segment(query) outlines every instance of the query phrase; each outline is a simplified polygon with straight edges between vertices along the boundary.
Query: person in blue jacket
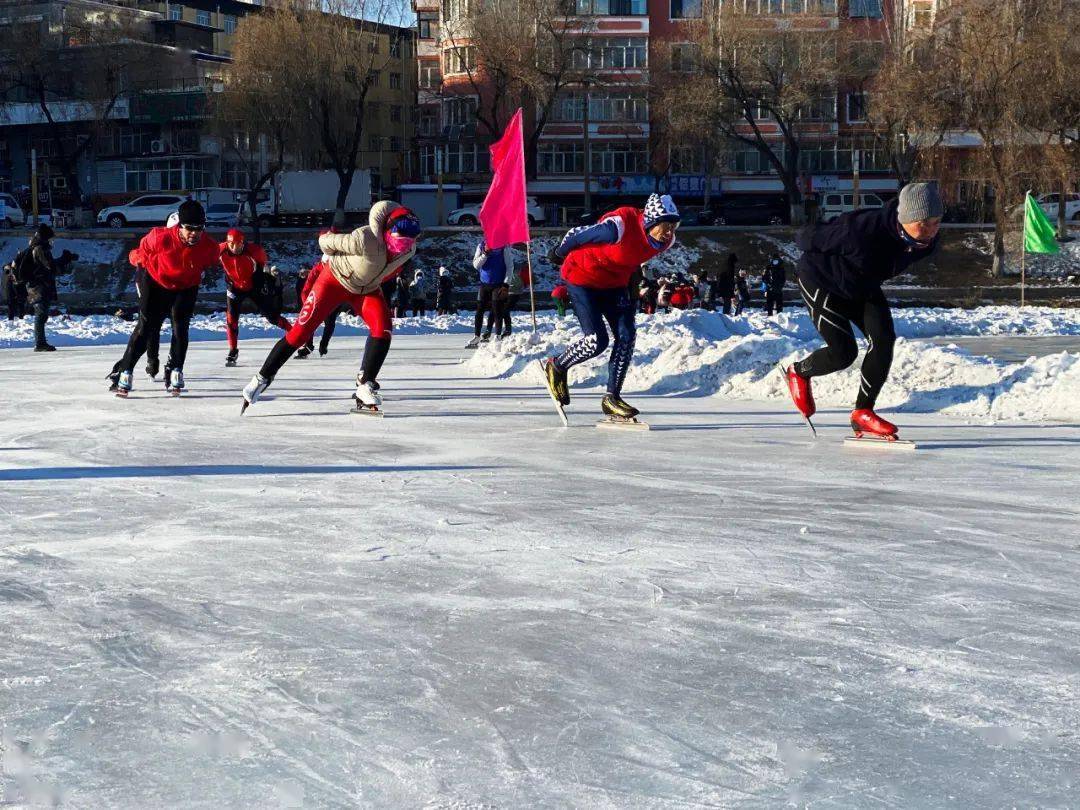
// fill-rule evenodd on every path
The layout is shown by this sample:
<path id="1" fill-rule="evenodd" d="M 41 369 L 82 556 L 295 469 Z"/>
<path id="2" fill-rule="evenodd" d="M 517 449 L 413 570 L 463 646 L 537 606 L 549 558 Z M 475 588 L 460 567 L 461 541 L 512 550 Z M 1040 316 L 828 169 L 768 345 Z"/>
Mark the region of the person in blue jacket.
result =
<path id="1" fill-rule="evenodd" d="M 473 260 L 473 267 L 479 271 L 479 286 L 474 324 L 474 339 L 467 344 L 467 348 L 475 348 L 481 341 L 486 342 L 491 338 L 490 326 L 482 335 L 485 313 L 489 308 L 499 317 L 492 320 L 497 323 L 501 318 L 501 309 L 496 313 L 494 308 L 498 306 L 495 295 L 505 282 L 508 274 L 514 271 L 514 251 L 509 245 L 496 249 L 490 249 L 483 240 L 477 245 Z"/>

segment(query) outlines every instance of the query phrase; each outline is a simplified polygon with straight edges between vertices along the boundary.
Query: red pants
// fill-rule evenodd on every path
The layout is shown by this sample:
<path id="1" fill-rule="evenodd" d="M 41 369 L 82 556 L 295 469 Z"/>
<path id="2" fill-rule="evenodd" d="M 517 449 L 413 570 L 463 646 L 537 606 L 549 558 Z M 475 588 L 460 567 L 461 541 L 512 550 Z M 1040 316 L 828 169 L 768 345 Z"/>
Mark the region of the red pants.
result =
<path id="1" fill-rule="evenodd" d="M 319 276 L 304 302 L 296 322 L 286 334 L 285 339 L 291 347 L 298 348 L 307 343 L 329 314 L 342 304 L 348 303 L 356 314 L 361 316 L 368 327 L 372 338 L 389 338 L 391 334 L 392 318 L 389 307 L 380 290 L 367 294 L 354 293 L 344 288 L 327 268 Z"/>

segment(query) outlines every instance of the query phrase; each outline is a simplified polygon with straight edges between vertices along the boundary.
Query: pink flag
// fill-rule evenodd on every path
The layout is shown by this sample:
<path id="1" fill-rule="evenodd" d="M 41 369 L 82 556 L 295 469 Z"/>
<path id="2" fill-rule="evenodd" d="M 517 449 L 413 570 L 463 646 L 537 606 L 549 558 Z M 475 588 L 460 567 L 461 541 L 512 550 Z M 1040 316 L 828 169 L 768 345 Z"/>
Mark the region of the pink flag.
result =
<path id="1" fill-rule="evenodd" d="M 496 250 L 509 244 L 528 242 L 530 238 L 526 202 L 526 185 L 522 123 L 522 111 L 520 107 L 511 120 L 501 139 L 490 147 L 493 178 L 479 215 L 487 247 Z"/>

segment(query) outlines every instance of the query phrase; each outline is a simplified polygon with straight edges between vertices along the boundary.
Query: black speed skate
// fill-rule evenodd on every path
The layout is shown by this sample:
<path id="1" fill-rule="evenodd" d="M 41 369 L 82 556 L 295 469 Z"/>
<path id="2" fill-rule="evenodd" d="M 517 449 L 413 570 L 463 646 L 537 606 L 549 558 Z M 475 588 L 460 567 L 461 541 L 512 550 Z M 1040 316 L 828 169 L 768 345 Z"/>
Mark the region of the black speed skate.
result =
<path id="1" fill-rule="evenodd" d="M 237 364 L 238 353 L 238 349 L 231 349 L 228 353 L 226 358 L 225 365 L 227 367 L 235 367 Z"/>
<path id="2" fill-rule="evenodd" d="M 625 402 L 618 395 L 606 394 L 601 401 L 601 408 L 606 418 L 598 423 L 598 427 L 623 427 L 648 430 L 650 426 L 636 419 L 641 411 Z"/>
<path id="3" fill-rule="evenodd" d="M 148 358 L 145 368 L 145 374 L 152 379 L 156 379 L 159 369 L 160 364 L 158 358 Z"/>

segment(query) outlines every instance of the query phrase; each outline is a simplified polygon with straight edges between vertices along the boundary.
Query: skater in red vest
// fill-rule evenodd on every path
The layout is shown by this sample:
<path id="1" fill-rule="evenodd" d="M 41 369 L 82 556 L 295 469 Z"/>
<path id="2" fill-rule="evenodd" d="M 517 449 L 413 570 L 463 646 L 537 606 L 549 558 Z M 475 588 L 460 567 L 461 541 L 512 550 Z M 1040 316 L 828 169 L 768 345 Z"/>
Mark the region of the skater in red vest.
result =
<path id="1" fill-rule="evenodd" d="M 628 287 L 631 278 L 641 265 L 671 247 L 681 218 L 671 196 L 654 194 L 648 198 L 644 211 L 628 205 L 607 213 L 596 224 L 572 229 L 549 255 L 549 260 L 562 266 L 561 273 L 584 335 L 557 357 L 549 358 L 545 364 L 547 383 L 553 397 L 564 406 L 570 401 L 567 379 L 567 369 L 603 353 L 610 342 L 605 320 L 614 336 L 609 365 L 607 392 L 601 403 L 603 414 L 619 420 L 632 420 L 640 411 L 621 399 L 621 389 L 632 360 L 636 333 L 635 323 L 636 301 L 631 299 Z"/>
<path id="2" fill-rule="evenodd" d="M 248 242 L 242 230 L 234 228 L 227 232 L 226 241 L 219 245 L 221 263 L 225 273 L 227 290 L 226 313 L 226 324 L 229 349 L 226 360 L 226 366 L 235 366 L 238 355 L 238 344 L 239 320 L 244 300 L 250 298 L 264 317 L 272 324 L 287 331 L 292 327 L 289 321 L 282 316 L 277 296 L 266 288 L 271 287 L 273 280 L 264 276 L 268 258 L 260 244 Z"/>
<path id="3" fill-rule="evenodd" d="M 261 369 L 244 388 L 242 412 L 255 403 L 272 382 L 280 369 L 296 350 L 305 345 L 330 313 L 343 304 L 348 304 L 367 324 L 369 331 L 354 397 L 358 410 L 377 412 L 381 401 L 377 376 L 387 355 L 391 340 L 392 315 L 380 287 L 384 282 L 398 274 L 415 252 L 415 241 L 420 232 L 419 219 L 408 209 L 391 201 L 381 201 L 372 206 L 367 225 L 345 234 L 323 233 L 319 238 L 319 244 L 324 253 L 321 261 L 311 272 L 315 276 L 295 324 L 271 350 Z"/>
<path id="4" fill-rule="evenodd" d="M 861 367 L 858 395 L 849 420 L 857 438 L 865 434 L 895 441 L 899 429 L 874 412 L 874 405 L 891 367 L 895 337 L 891 312 L 880 285 L 935 251 L 944 206 L 936 182 L 922 182 L 905 185 L 898 197 L 881 208 L 854 211 L 801 233 L 798 243 L 803 252 L 797 266 L 797 280 L 811 319 L 826 345 L 785 370 L 790 392 L 797 408 L 807 420 L 816 412 L 810 379 L 847 368 L 857 360 L 858 348 L 852 327 L 858 328 L 868 339 L 868 348 Z"/>

